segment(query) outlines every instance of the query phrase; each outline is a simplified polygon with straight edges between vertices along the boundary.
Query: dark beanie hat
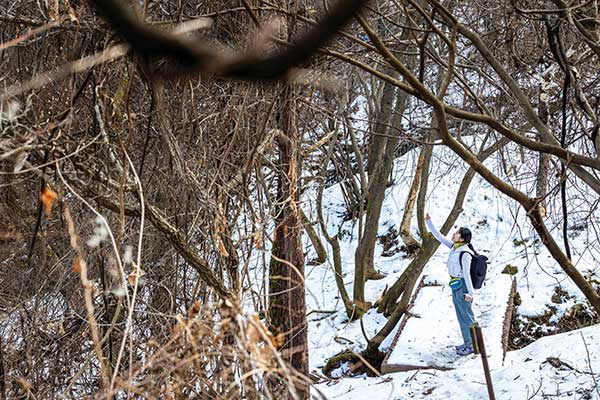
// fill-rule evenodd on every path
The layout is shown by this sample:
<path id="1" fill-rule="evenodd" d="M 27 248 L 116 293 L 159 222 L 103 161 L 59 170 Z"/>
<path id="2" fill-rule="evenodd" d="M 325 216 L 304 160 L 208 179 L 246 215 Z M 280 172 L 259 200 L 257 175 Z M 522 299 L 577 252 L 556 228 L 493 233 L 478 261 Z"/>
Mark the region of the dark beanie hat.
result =
<path id="1" fill-rule="evenodd" d="M 471 242 L 472 235 L 471 231 L 467 228 L 463 227 L 460 227 L 459 230 L 460 235 L 466 244 Z"/>

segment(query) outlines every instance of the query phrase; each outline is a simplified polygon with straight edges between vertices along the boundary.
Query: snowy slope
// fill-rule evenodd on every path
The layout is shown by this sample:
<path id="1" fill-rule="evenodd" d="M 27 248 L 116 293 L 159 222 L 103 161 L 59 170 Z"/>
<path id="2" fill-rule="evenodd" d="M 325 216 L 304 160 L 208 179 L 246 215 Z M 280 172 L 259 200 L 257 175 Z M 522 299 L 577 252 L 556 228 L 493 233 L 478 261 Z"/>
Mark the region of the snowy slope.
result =
<path id="1" fill-rule="evenodd" d="M 518 267 L 517 288 L 523 302 L 517 311 L 523 315 L 539 315 L 545 313 L 554 289 L 558 284 L 572 296 L 570 301 L 557 307 L 561 313 L 576 301 L 584 298 L 544 248 L 535 243 L 535 234 L 519 206 L 505 198 L 477 176 L 471 186 L 456 225 L 470 227 L 473 232 L 473 245 L 491 259 L 486 286 L 476 294 L 474 305 L 475 316 L 487 329 L 484 333 L 490 353 L 490 364 L 498 398 L 525 399 L 538 392 L 532 399 L 559 392 L 559 398 L 586 398 L 600 399 L 600 394 L 593 390 L 588 398 L 584 392 L 594 386 L 594 377 L 600 381 L 599 341 L 600 327 L 596 326 L 582 330 L 592 356 L 588 365 L 582 338 L 577 331 L 545 338 L 519 351 L 509 352 L 503 363 L 500 344 L 502 318 L 506 305 L 505 292 L 511 280 L 500 272 L 509 264 Z M 351 399 L 380 398 L 402 399 L 407 398 L 488 398 L 479 356 L 454 360 L 450 371 L 427 370 L 396 373 L 379 378 L 361 377 L 343 377 L 337 381 L 315 385 L 314 393 L 320 392 L 329 398 Z M 335 283 L 332 264 L 307 267 L 307 300 L 309 315 L 309 358 L 311 371 L 318 372 L 325 364 L 328 358 L 345 349 L 363 350 L 366 344 L 359 322 L 348 323 Z M 451 209 L 458 186 L 466 168 L 446 150 L 439 146 L 435 152 L 426 211 L 430 213 L 434 222 L 440 226 Z M 436 332 L 440 344 L 451 340 L 454 345 L 459 335 L 456 317 L 442 297 L 451 295 L 449 290 L 420 298 L 414 308 L 424 317 L 408 336 L 418 337 L 419 331 Z M 350 233 L 341 243 L 345 285 L 351 295 L 357 227 L 339 220 L 343 205 L 340 189 L 335 186 L 326 191 L 324 200 L 330 233 L 336 233 L 339 227 Z M 397 177 L 394 185 L 387 190 L 381 218 L 379 234 L 384 235 L 390 226 L 399 226 L 410 180 L 405 171 L 410 171 L 417 154 L 410 154 L 396 162 Z M 385 286 L 393 284 L 410 261 L 398 253 L 391 257 L 381 257 L 382 247 L 378 244 L 375 263 L 377 269 L 388 275 L 383 280 L 367 282 L 366 301 L 375 301 Z M 585 234 L 571 237 L 571 244 L 580 270 L 598 269 L 598 263 L 586 249 L 589 238 Z M 428 279 L 445 283 L 445 262 L 448 252 L 440 247 L 424 271 Z M 371 309 L 362 319 L 367 336 L 372 337 L 387 319 Z M 563 371 L 543 362 L 549 357 L 559 357 L 579 371 Z M 427 314 L 427 303 L 434 298 L 441 299 L 440 309 Z M 384 342 L 382 350 L 388 350 L 396 331 Z M 596 376 L 589 374 L 590 365 Z M 322 311 L 335 311 L 332 315 Z"/>

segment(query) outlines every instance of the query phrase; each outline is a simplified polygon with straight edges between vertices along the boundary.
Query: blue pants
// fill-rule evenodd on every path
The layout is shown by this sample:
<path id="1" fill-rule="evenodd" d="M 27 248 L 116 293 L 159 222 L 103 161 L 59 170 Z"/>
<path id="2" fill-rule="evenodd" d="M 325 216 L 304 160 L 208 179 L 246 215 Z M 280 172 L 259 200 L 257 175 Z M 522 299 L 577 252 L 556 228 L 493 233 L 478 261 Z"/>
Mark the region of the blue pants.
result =
<path id="1" fill-rule="evenodd" d="M 474 322 L 474 315 L 472 309 L 472 302 L 468 302 L 464 299 L 464 295 L 468 292 L 464 280 L 461 279 L 462 283 L 458 289 L 451 288 L 452 292 L 453 302 L 460 327 L 461 332 L 465 345 L 472 347 L 472 342 L 470 332 L 470 327 Z"/>

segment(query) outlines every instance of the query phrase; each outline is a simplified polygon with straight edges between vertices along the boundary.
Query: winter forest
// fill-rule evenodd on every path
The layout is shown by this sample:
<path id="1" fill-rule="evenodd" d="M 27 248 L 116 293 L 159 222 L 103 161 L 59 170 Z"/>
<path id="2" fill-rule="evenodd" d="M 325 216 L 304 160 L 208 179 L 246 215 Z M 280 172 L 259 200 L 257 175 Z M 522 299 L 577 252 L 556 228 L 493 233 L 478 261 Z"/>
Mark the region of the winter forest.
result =
<path id="1" fill-rule="evenodd" d="M 16 399 L 600 399 L 600 3 L 596 0 L 1 0 L 0 17 L 0 398 Z M 476 284 L 474 264 L 487 258 L 487 271 L 480 289 Z"/>

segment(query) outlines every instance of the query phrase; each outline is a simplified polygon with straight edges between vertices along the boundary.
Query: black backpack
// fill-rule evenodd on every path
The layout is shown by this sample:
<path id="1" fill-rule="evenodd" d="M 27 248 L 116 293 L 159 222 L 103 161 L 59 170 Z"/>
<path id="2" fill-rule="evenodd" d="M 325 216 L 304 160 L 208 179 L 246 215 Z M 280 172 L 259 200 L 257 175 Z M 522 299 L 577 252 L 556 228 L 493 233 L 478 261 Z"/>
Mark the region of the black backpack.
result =
<path id="1" fill-rule="evenodd" d="M 472 246 L 469 246 L 473 251 L 471 263 L 470 268 L 470 273 L 472 284 L 474 289 L 480 289 L 483 284 L 487 270 L 487 266 L 488 256 L 480 255 L 476 252 Z M 460 255 L 459 261 L 462 269 L 462 258 L 464 251 Z"/>

